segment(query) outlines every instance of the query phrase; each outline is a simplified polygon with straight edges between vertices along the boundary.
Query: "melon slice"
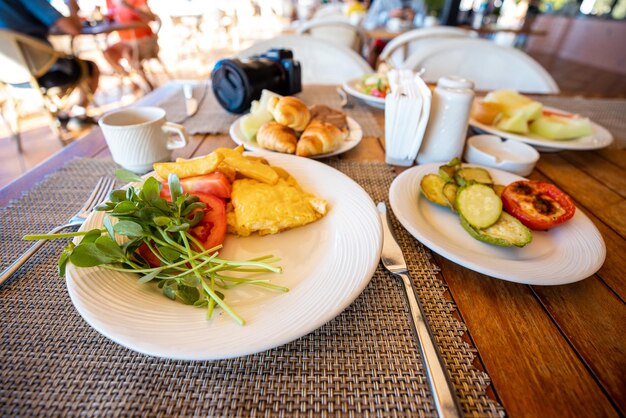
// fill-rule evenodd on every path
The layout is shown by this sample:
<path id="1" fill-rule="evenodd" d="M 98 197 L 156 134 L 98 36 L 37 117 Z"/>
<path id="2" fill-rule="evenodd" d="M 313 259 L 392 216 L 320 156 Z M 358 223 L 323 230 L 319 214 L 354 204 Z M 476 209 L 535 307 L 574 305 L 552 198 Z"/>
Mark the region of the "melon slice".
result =
<path id="1" fill-rule="evenodd" d="M 270 99 L 274 97 L 279 98 L 284 97 L 269 90 L 263 89 L 260 97 L 258 106 L 252 108 L 252 113 L 256 113 L 265 111 L 269 112 L 268 105 Z"/>
<path id="2" fill-rule="evenodd" d="M 499 129 L 508 132 L 523 134 L 527 134 L 529 132 L 528 123 L 528 119 L 527 115 L 523 111 L 508 117 L 506 116 L 502 117 L 498 122 L 496 126 Z"/>
<path id="3" fill-rule="evenodd" d="M 260 112 L 256 114 L 251 113 L 243 116 L 240 122 L 240 128 L 243 134 L 248 141 L 254 140 L 259 129 L 262 125 L 268 122 L 274 120 L 270 112 L 266 111 L 264 112 Z"/>
<path id="4" fill-rule="evenodd" d="M 503 113 L 505 117 L 512 117 L 522 113 L 529 122 L 537 119 L 542 116 L 542 104 L 518 93 L 512 90 L 495 90 L 487 95 L 483 101 L 497 103 L 501 105 L 503 109 Z"/>
<path id="5" fill-rule="evenodd" d="M 248 141 L 255 139 L 257 132 L 262 125 L 273 120 L 273 115 L 268 109 L 268 103 L 272 97 L 280 98 L 283 96 L 268 90 L 263 89 L 258 101 L 256 100 L 251 103 L 251 112 L 241 118 L 240 127 L 243 134 Z"/>
<path id="6" fill-rule="evenodd" d="M 593 134 L 591 124 L 588 118 L 566 117 L 554 115 L 542 117 L 531 123 L 529 129 L 532 134 L 545 138 L 555 140 L 566 140 Z"/>

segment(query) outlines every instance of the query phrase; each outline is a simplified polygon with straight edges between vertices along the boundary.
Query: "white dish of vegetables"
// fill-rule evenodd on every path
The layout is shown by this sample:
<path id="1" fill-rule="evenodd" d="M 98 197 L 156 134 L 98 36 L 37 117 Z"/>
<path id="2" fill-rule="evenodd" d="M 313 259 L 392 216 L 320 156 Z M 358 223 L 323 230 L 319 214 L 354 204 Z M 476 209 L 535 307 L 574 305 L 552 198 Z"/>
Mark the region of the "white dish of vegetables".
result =
<path id="1" fill-rule="evenodd" d="M 601 267 L 606 255 L 605 245 L 599 232 L 592 222 L 579 209 L 568 222 L 547 231 L 527 231 L 514 225 L 512 241 L 509 246 L 498 245 L 489 238 L 481 240 L 481 228 L 473 232 L 461 224 L 461 216 L 449 207 L 429 201 L 422 192 L 420 184 L 426 176 L 440 173 L 440 167 L 445 163 L 434 163 L 415 167 L 402 173 L 392 183 L 389 194 L 390 204 L 395 215 L 408 232 L 426 246 L 446 258 L 469 269 L 503 280 L 535 285 L 558 285 L 579 281 L 592 275 Z M 495 184 L 505 185 L 524 178 L 496 169 L 486 169 Z M 480 201 L 481 196 L 491 197 L 481 186 L 476 186 L 472 192 Z M 491 220 L 482 218 L 484 214 L 479 213 L 473 222 L 489 224 Z"/>

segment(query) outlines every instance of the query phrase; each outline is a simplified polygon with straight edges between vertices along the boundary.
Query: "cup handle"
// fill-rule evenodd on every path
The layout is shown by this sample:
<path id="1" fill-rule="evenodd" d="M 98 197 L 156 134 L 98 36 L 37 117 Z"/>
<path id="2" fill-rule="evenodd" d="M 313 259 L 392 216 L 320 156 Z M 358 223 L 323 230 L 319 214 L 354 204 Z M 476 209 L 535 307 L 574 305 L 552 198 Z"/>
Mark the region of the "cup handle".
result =
<path id="1" fill-rule="evenodd" d="M 172 133 L 178 135 L 179 139 L 174 141 L 170 136 L 167 142 L 167 148 L 170 150 L 181 148 L 187 145 L 189 141 L 188 135 L 184 126 L 182 125 L 170 122 L 165 122 L 162 127 L 163 131 L 169 134 Z"/>

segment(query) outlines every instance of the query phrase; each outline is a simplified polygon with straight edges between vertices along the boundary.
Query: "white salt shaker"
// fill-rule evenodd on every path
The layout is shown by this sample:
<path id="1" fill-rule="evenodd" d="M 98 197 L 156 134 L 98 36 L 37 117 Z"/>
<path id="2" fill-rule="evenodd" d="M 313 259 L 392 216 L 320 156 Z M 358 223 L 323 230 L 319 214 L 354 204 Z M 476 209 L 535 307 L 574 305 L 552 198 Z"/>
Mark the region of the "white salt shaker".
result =
<path id="1" fill-rule="evenodd" d="M 417 164 L 422 164 L 434 162 L 446 162 L 456 157 L 460 158 L 463 153 L 472 102 L 474 97 L 473 81 L 456 76 L 441 77 L 433 93 L 429 120 L 421 146 L 416 159 Z"/>

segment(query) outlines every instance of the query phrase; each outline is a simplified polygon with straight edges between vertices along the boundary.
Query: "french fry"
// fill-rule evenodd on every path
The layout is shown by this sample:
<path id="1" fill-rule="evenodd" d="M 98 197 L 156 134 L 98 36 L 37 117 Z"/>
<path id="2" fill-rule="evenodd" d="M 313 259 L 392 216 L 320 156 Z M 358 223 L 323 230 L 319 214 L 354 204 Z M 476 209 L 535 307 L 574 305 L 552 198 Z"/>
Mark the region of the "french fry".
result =
<path id="1" fill-rule="evenodd" d="M 215 171 L 220 172 L 226 176 L 228 180 L 232 183 L 236 178 L 236 172 L 235 168 L 227 164 L 222 161 L 218 165 L 215 170 Z M 183 158 L 178 157 L 176 160 L 177 163 L 189 161 L 193 161 L 191 160 L 187 160 Z M 204 157 L 199 157 L 202 158 Z M 204 173 L 207 174 L 209 173 Z"/>
<path id="2" fill-rule="evenodd" d="M 235 168 L 223 162 L 222 162 L 217 166 L 216 171 L 220 172 L 226 176 L 231 183 L 235 181 L 236 179 L 236 173 L 237 175 Z"/>
<path id="3" fill-rule="evenodd" d="M 218 148 L 213 152 L 223 156 L 223 163 L 235 169 L 237 173 L 238 173 L 245 177 L 269 184 L 275 184 L 278 182 L 279 176 L 271 167 L 260 162 L 249 159 L 243 156 L 243 147 L 240 146 L 234 149 L 224 148 Z"/>
<path id="4" fill-rule="evenodd" d="M 275 166 L 271 168 L 278 174 L 280 178 L 287 179 L 290 177 L 291 177 L 289 173 L 287 171 L 280 167 L 275 167 Z"/>
<path id="5" fill-rule="evenodd" d="M 153 167 L 156 173 L 164 180 L 168 179 L 169 174 L 172 173 L 176 174 L 179 178 L 183 178 L 197 176 L 207 174 L 215 171 L 219 164 L 224 160 L 224 156 L 219 153 L 213 152 L 203 157 L 190 160 L 184 160 L 173 162 L 155 163 Z"/>
<path id="6" fill-rule="evenodd" d="M 260 156 L 247 155 L 243 157 L 254 162 L 258 162 L 265 165 L 269 165 L 269 163 L 265 158 Z"/>

